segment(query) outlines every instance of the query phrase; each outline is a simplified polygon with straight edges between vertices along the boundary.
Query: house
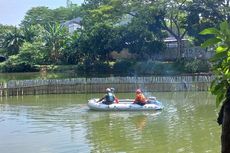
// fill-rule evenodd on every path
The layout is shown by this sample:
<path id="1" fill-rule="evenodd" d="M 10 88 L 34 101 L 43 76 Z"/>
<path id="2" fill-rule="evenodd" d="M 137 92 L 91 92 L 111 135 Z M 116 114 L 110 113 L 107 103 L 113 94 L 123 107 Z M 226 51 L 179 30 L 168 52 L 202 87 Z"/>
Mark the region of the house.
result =
<path id="1" fill-rule="evenodd" d="M 76 17 L 78 18 L 75 18 L 71 20 L 67 21 L 61 24 L 66 27 L 67 27 L 70 33 L 72 33 L 76 30 L 79 29 L 83 28 L 82 27 L 81 23 L 82 19 L 81 17 Z"/>
<path id="2" fill-rule="evenodd" d="M 166 44 L 167 48 L 174 48 L 178 47 L 177 39 L 175 37 L 171 36 L 168 37 L 164 39 L 164 43 Z M 187 39 L 182 39 L 182 42 L 185 47 L 189 46 L 189 40 Z"/>

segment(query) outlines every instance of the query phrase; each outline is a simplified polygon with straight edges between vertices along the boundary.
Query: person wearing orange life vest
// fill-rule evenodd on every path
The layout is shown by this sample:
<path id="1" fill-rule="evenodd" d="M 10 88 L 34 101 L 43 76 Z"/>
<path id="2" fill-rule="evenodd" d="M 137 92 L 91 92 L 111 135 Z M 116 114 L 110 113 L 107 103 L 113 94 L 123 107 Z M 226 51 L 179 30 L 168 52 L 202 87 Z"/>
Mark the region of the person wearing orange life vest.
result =
<path id="1" fill-rule="evenodd" d="M 141 90 L 142 89 L 137 89 L 136 92 L 136 96 L 134 102 L 134 104 L 138 104 L 142 106 L 146 104 L 148 100 L 144 95 Z"/>

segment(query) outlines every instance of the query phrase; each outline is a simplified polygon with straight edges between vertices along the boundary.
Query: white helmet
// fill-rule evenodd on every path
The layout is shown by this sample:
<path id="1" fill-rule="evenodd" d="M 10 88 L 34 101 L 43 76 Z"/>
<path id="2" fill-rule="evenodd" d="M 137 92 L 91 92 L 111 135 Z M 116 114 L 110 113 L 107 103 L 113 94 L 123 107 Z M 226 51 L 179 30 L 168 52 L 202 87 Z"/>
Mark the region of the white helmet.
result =
<path id="1" fill-rule="evenodd" d="M 107 87 L 106 92 L 111 92 L 111 90 L 112 89 L 108 88 Z"/>
<path id="2" fill-rule="evenodd" d="M 115 90 L 115 88 L 110 88 L 111 92 L 114 92 Z"/>

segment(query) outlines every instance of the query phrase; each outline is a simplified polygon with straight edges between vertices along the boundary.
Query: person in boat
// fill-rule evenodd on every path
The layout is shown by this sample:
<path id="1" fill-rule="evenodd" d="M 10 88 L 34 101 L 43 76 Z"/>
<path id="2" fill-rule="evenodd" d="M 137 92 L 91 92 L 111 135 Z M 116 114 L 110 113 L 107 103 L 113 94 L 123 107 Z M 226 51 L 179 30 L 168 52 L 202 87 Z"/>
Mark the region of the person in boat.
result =
<path id="1" fill-rule="evenodd" d="M 148 100 L 144 95 L 141 90 L 142 89 L 137 89 L 136 92 L 136 96 L 134 102 L 134 104 L 138 104 L 142 106 L 146 104 L 148 101 Z"/>
<path id="2" fill-rule="evenodd" d="M 98 102 L 102 101 L 103 104 L 109 105 L 114 103 L 115 99 L 115 97 L 113 93 L 112 93 L 110 88 L 107 88 L 106 90 L 106 94 L 100 99 L 96 102 Z"/>

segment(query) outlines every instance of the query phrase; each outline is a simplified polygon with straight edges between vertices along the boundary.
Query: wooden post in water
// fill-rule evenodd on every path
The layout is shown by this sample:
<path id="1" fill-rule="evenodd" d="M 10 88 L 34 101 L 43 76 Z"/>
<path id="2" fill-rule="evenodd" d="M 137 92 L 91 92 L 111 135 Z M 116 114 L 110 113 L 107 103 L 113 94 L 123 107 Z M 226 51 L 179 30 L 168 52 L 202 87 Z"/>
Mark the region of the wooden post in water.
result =
<path id="1" fill-rule="evenodd" d="M 160 92 L 191 91 L 207 91 L 209 87 L 210 83 L 213 79 L 213 76 L 169 76 L 165 77 L 154 76 L 150 77 L 120 77 L 98 78 L 85 78 L 63 79 L 39 80 L 27 80 L 15 81 L 11 80 L 6 83 L 0 83 L 0 96 L 13 96 L 28 95 L 51 94 L 55 94 L 78 93 L 104 93 L 106 88 L 114 87 L 116 90 L 116 92 L 135 92 L 136 88 L 140 88 L 145 91 L 154 92 Z"/>

